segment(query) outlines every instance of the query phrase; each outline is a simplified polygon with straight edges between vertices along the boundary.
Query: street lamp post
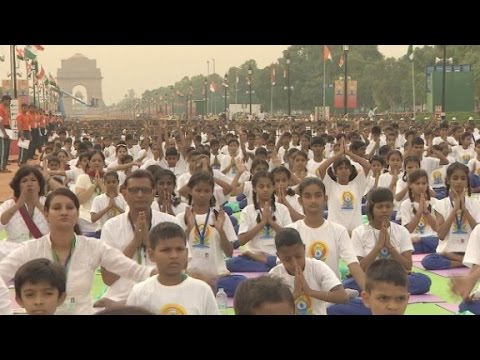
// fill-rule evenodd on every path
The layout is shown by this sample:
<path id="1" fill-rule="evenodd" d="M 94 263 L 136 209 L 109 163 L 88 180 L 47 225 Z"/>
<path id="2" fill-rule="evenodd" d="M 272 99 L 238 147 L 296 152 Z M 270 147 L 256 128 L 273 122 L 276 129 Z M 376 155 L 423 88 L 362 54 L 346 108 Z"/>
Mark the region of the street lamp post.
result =
<path id="1" fill-rule="evenodd" d="M 348 109 L 347 110 L 348 102 L 348 83 L 347 72 L 347 68 L 348 60 L 347 62 L 349 47 L 349 45 L 343 45 L 344 55 L 344 67 L 345 65 L 344 72 L 344 115 L 347 115 Z"/>
<path id="2" fill-rule="evenodd" d="M 225 106 L 225 117 L 227 113 L 227 98 L 228 82 L 228 75 L 229 74 L 225 73 L 224 82 L 224 86 Z"/>
<path id="3" fill-rule="evenodd" d="M 251 65 L 249 65 L 248 70 L 248 76 L 249 94 L 249 110 L 250 116 L 252 113 L 252 89 L 251 82 L 252 70 Z"/>
<path id="4" fill-rule="evenodd" d="M 291 115 L 291 99 L 290 76 L 290 61 L 291 61 L 289 53 L 286 55 L 287 73 L 287 94 L 288 114 L 289 118 Z"/>
<path id="5" fill-rule="evenodd" d="M 172 99 L 172 106 L 171 111 L 173 117 L 175 113 L 174 114 L 174 109 L 175 95 L 173 86 L 170 86 Z"/>
<path id="6" fill-rule="evenodd" d="M 441 117 L 442 121 L 446 119 L 446 63 L 447 59 L 446 54 L 446 45 L 444 45 L 443 48 L 443 66 L 442 73 L 443 71 L 442 84 L 442 102 Z"/>
<path id="7" fill-rule="evenodd" d="M 204 108 L 205 116 L 206 118 L 208 113 L 207 108 L 207 104 L 208 84 L 208 80 L 209 79 L 205 78 L 204 83 Z"/>
<path id="8" fill-rule="evenodd" d="M 165 116 L 169 115 L 168 114 L 168 95 L 169 94 L 165 93 Z"/>

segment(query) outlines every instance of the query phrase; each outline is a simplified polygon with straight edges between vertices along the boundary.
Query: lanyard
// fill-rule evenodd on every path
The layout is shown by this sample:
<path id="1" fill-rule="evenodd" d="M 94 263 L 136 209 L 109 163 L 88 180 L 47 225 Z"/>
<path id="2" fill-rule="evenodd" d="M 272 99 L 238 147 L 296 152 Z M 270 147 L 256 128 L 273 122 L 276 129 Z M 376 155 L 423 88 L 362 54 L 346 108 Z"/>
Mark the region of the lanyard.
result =
<path id="1" fill-rule="evenodd" d="M 71 246 L 69 254 L 65 262 L 64 268 L 66 273 L 68 273 L 70 262 L 72 255 L 76 245 L 76 236 L 74 236 L 71 242 Z M 52 256 L 55 262 L 61 265 L 60 259 L 59 259 L 58 255 L 52 246 L 51 250 L 52 254 Z"/>
<path id="2" fill-rule="evenodd" d="M 459 230 L 459 232 L 462 228 L 463 220 L 462 222 L 463 216 L 463 208 L 462 210 L 455 213 L 455 222 L 457 226 L 457 230 Z M 452 206 L 452 210 L 454 209 L 454 205 L 451 199 L 452 198 L 449 198 L 451 206 Z M 458 214 L 459 213 L 461 214 Z"/>
<path id="3" fill-rule="evenodd" d="M 143 257 L 146 263 L 147 254 L 146 247 L 146 245 L 142 243 L 138 248 L 137 251 L 137 262 L 142 265 L 142 250 L 143 252 Z M 128 215 L 128 219 L 131 226 L 132 232 L 135 233 L 135 226 L 132 219 L 131 220 L 130 213 Z M 148 226 L 149 232 L 152 226 L 152 214 L 153 216 L 151 209 L 149 211 L 150 216 L 149 227 Z"/>
<path id="4" fill-rule="evenodd" d="M 194 224 L 195 228 L 200 240 L 200 245 L 203 246 L 205 245 L 206 230 L 208 225 L 209 215 L 210 217 L 211 208 L 209 208 L 206 216 L 204 226 L 201 233 L 198 224 L 196 220 L 196 217 L 194 217 Z"/>

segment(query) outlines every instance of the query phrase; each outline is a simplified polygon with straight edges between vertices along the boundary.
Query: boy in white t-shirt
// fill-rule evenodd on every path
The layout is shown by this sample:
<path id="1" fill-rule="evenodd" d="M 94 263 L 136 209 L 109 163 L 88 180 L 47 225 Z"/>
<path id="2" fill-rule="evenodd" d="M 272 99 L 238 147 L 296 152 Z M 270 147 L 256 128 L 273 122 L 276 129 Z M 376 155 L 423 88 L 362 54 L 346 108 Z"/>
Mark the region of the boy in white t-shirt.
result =
<path id="1" fill-rule="evenodd" d="M 218 315 L 219 313 L 214 295 L 209 285 L 202 281 L 187 276 L 184 271 L 187 265 L 188 250 L 186 244 L 186 234 L 179 225 L 167 222 L 156 225 L 149 234 L 149 242 L 148 255 L 151 261 L 157 264 L 158 275 L 150 278 L 146 281 L 136 284 L 128 297 L 126 305 L 133 306 L 138 306 L 150 311 L 155 314 L 164 315 Z"/>
<path id="2" fill-rule="evenodd" d="M 293 294 L 295 301 L 295 313 L 298 315 L 326 315 L 326 303 L 346 303 L 348 300 L 348 296 L 340 281 L 330 267 L 323 262 L 312 258 L 306 258 L 305 253 L 305 246 L 302 241 L 300 235 L 296 229 L 284 228 L 275 235 L 275 243 L 277 251 L 277 255 L 281 263 L 270 270 L 270 274 L 282 278 L 290 288 Z"/>

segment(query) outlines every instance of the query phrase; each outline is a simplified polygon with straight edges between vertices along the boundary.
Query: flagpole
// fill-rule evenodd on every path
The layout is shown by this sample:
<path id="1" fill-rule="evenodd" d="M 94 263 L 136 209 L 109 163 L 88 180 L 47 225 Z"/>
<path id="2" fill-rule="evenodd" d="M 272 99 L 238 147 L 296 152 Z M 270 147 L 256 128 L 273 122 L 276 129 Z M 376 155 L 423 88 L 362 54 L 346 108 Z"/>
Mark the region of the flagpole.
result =
<path id="1" fill-rule="evenodd" d="M 216 105 L 215 96 L 215 92 L 212 92 L 212 100 L 213 104 L 212 107 L 212 111 L 214 114 L 215 116 L 216 112 Z M 213 69 L 213 75 L 215 75 L 215 59 L 212 59 Z M 214 76 L 213 77 L 214 79 Z M 215 79 L 214 80 L 215 82 Z"/>
<path id="2" fill-rule="evenodd" d="M 326 66 L 325 55 L 323 58 L 324 62 L 323 67 L 323 119 L 325 119 L 326 115 L 325 107 L 326 99 L 326 93 L 325 95 L 326 87 Z M 325 53 L 325 49 L 324 47 L 324 51 Z"/>
<path id="3" fill-rule="evenodd" d="M 413 117 L 415 117 L 415 102 L 416 104 L 415 95 L 415 83 L 414 66 L 414 62 L 412 59 L 412 85 L 413 103 Z"/>
<path id="4" fill-rule="evenodd" d="M 210 69 L 210 62 L 211 61 L 207 60 L 207 81 L 209 81 Z M 205 113 L 206 118 L 208 118 L 208 114 L 209 112 L 207 107 L 206 106 Z M 205 97 L 207 100 L 208 94 L 208 87 L 206 87 L 205 90 L 206 90 Z M 208 105 L 208 102 L 205 103 Z"/>
<path id="5" fill-rule="evenodd" d="M 270 113 L 273 114 L 273 95 L 274 87 L 272 82 L 271 87 L 271 102 Z"/>
<path id="6" fill-rule="evenodd" d="M 16 54 L 15 45 L 10 45 L 11 63 L 11 80 L 13 87 L 13 91 L 14 99 L 18 98 L 17 97 L 17 90 L 16 71 Z"/>

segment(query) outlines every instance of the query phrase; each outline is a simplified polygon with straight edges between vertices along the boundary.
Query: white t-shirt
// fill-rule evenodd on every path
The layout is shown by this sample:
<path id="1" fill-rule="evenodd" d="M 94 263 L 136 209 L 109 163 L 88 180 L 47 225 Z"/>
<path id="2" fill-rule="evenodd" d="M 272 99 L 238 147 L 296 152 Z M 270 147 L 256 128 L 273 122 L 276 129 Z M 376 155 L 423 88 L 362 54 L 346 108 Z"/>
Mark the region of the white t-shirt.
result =
<path id="1" fill-rule="evenodd" d="M 0 276 L 0 315 L 8 315 L 12 314 L 11 304 L 10 293 L 8 288 L 2 278 Z"/>
<path id="2" fill-rule="evenodd" d="M 342 185 L 335 181 L 327 174 L 325 176 L 323 180 L 326 188 L 326 192 L 328 195 L 328 220 L 341 224 L 346 227 L 348 231 L 352 231 L 356 227 L 362 224 L 361 211 L 361 200 L 365 189 L 366 183 L 365 175 L 362 171 L 355 178 L 346 185 Z"/>
<path id="3" fill-rule="evenodd" d="M 431 185 L 432 189 L 444 188 L 445 186 L 446 173 L 446 169 L 449 165 L 444 165 L 431 172 L 429 182 Z"/>
<path id="4" fill-rule="evenodd" d="M 480 265 L 480 227 L 476 226 L 470 234 L 470 238 L 468 242 L 464 257 L 463 264 L 471 268 L 474 265 Z"/>
<path id="5" fill-rule="evenodd" d="M 375 229 L 369 224 L 363 224 L 352 231 L 352 241 L 356 256 L 364 258 L 372 251 L 379 239 L 380 230 Z M 387 230 L 390 238 L 390 242 L 397 252 L 401 254 L 407 251 L 413 251 L 413 247 L 408 230 L 404 227 L 393 222 L 390 222 L 390 226 Z M 379 258 L 388 258 L 390 257 L 387 251 L 382 250 L 379 255 Z"/>
<path id="6" fill-rule="evenodd" d="M 276 251 L 274 239 L 275 235 L 275 231 L 269 226 L 266 226 L 256 234 L 246 245 L 248 250 L 254 252 L 259 252 L 274 256 L 276 255 Z M 245 207 L 241 212 L 239 226 L 239 235 L 246 233 L 257 225 L 257 215 L 261 215 L 260 210 L 256 210 L 253 204 Z M 282 227 L 292 223 L 292 221 L 287 207 L 282 204 L 275 203 L 276 211 L 272 213 L 275 215 L 277 224 Z"/>
<path id="7" fill-rule="evenodd" d="M 329 291 L 341 284 L 340 281 L 330 267 L 323 262 L 312 258 L 305 258 L 305 267 L 303 271 L 303 275 L 310 289 L 318 291 Z M 299 298 L 295 299 L 296 311 L 296 315 L 326 315 L 326 302 L 302 294 Z M 276 276 L 282 278 L 290 288 L 293 294 L 295 276 L 290 275 L 285 268 L 283 264 L 279 264 L 270 270 L 269 275 Z"/>
<path id="8" fill-rule="evenodd" d="M 219 315 L 219 311 L 217 305 L 215 297 L 212 290 L 207 283 L 200 280 L 188 277 L 178 285 L 170 286 L 162 285 L 158 280 L 158 275 L 153 277 L 135 285 L 127 299 L 126 305 L 133 306 L 139 306 L 155 314 L 162 315 Z"/>
<path id="9" fill-rule="evenodd" d="M 229 272 L 226 267 L 225 259 L 225 255 L 222 249 L 220 235 L 213 225 L 216 219 L 212 208 L 208 218 L 208 226 L 204 231 L 204 226 L 207 214 L 195 215 L 196 222 L 198 226 L 198 230 L 194 227 L 188 235 L 188 241 L 191 251 L 191 260 L 189 260 L 187 270 L 190 271 L 196 271 L 209 276 L 227 275 Z M 237 239 L 232 223 L 228 216 L 226 215 L 223 227 L 227 240 L 232 243 Z M 177 214 L 177 219 L 181 226 L 186 230 L 185 217 L 185 213 Z M 204 233 L 203 245 L 201 238 Z"/>
<path id="10" fill-rule="evenodd" d="M 94 198 L 91 209 L 91 213 L 100 213 L 104 209 L 109 206 L 110 200 L 110 196 L 109 198 L 106 194 L 102 194 Z M 107 213 L 102 216 L 97 222 L 97 231 L 102 229 L 106 221 L 122 213 L 116 209 L 110 209 Z M 114 200 L 116 205 L 124 211 L 126 210 L 127 206 L 126 202 L 121 194 L 118 194 Z"/>
<path id="11" fill-rule="evenodd" d="M 412 201 L 408 198 L 402 202 L 400 209 L 402 224 L 404 226 L 410 223 L 415 216 L 413 209 L 413 206 L 417 212 L 420 204 L 417 202 L 412 203 Z M 437 236 L 437 234 L 431 227 L 426 218 L 422 215 L 418 224 L 412 234 L 416 234 L 422 237 L 431 236 Z M 431 198 L 427 202 L 427 207 L 429 203 L 431 206 L 431 214 L 434 215 L 433 208 L 437 201 L 437 198 Z"/>
<path id="12" fill-rule="evenodd" d="M 303 242 L 306 247 L 306 256 L 312 258 L 323 261 L 330 267 L 340 280 L 341 275 L 339 269 L 339 260 L 343 259 L 348 265 L 352 263 L 358 263 L 348 232 L 344 226 L 335 223 L 327 220 L 318 228 L 312 228 L 306 225 L 304 220 L 299 220 L 287 226 L 287 227 L 296 229 L 299 233 Z"/>
<path id="13" fill-rule="evenodd" d="M 151 268 L 140 266 L 135 262 L 125 256 L 118 250 L 97 239 L 77 235 L 75 247 L 72 253 L 68 268 L 66 290 L 67 299 L 62 307 L 57 309 L 57 314 L 91 314 L 95 312 L 91 295 L 94 272 L 101 266 L 112 272 L 136 281 L 141 281 L 150 276 Z M 19 267 L 32 259 L 45 258 L 54 261 L 51 248 L 50 233 L 40 238 L 27 241 L 24 245 L 12 252 L 0 262 L 0 274 L 6 282 L 11 281 Z"/>
<path id="14" fill-rule="evenodd" d="M 470 147 L 466 149 L 464 149 L 462 145 L 457 145 L 452 148 L 452 155 L 457 162 L 467 165 L 472 158 L 473 160 L 476 156 L 474 149 Z"/>
<path id="15" fill-rule="evenodd" d="M 91 196 L 87 201 L 80 205 L 79 211 L 80 215 L 79 217 L 89 223 L 92 223 L 90 214 L 93 201 L 94 198 L 100 194 L 95 192 L 98 190 L 95 190 Z M 75 184 L 75 188 L 82 189 L 87 189 L 93 184 L 88 174 L 79 175 Z"/>
<path id="16" fill-rule="evenodd" d="M 440 240 L 437 248 L 437 253 L 450 252 L 465 252 L 466 250 L 472 228 L 464 215 L 457 214 L 451 226 L 449 231 L 443 240 Z M 434 210 L 443 216 L 444 220 L 449 216 L 453 209 L 452 200 L 448 197 L 436 202 Z M 477 223 L 480 222 L 480 201 L 466 197 L 465 200 L 465 205 L 473 218 Z"/>

